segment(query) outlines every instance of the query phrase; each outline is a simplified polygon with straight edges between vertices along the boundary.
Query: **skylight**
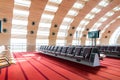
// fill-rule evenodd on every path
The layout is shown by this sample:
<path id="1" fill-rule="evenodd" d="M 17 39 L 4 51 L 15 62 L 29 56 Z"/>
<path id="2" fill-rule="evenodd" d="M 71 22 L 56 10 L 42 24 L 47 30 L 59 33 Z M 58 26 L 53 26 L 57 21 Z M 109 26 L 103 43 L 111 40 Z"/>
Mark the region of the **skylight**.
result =
<path id="1" fill-rule="evenodd" d="M 101 11 L 101 9 L 97 8 L 93 8 L 91 12 L 93 13 L 97 13 Z"/>
<path id="2" fill-rule="evenodd" d="M 120 6 L 118 6 L 113 9 L 115 11 L 120 11 Z"/>
<path id="3" fill-rule="evenodd" d="M 50 0 L 48 1 L 60 4 L 62 1 L 63 0 Z"/>
<path id="4" fill-rule="evenodd" d="M 27 30 L 21 29 L 12 29 L 11 34 L 25 34 L 26 35 L 27 34 Z"/>
<path id="5" fill-rule="evenodd" d="M 100 22 L 96 22 L 98 23 L 95 23 L 91 29 L 90 30 L 90 31 L 94 31 L 98 29 L 98 27 L 99 27 L 103 24 Z"/>
<path id="6" fill-rule="evenodd" d="M 13 19 L 12 22 L 12 24 L 21 25 L 27 25 L 28 23 L 28 21 L 18 20 Z"/>
<path id="7" fill-rule="evenodd" d="M 51 24 L 49 23 L 41 23 L 40 22 L 39 27 L 43 27 L 50 28 L 51 26 Z"/>
<path id="8" fill-rule="evenodd" d="M 48 45 L 49 41 L 48 39 L 36 39 L 36 46 L 37 44 L 39 48 L 40 45 Z"/>
<path id="9" fill-rule="evenodd" d="M 65 17 L 63 21 L 68 22 L 70 22 L 74 20 L 71 18 Z"/>
<path id="10" fill-rule="evenodd" d="M 81 3 L 76 3 L 72 6 L 75 8 L 81 9 L 85 6 Z"/>
<path id="11" fill-rule="evenodd" d="M 109 1 L 107 0 L 103 0 L 97 5 L 104 7 L 106 7 L 109 3 Z"/>
<path id="12" fill-rule="evenodd" d="M 57 34 L 58 38 L 60 36 L 65 37 L 66 35 L 65 31 L 64 33 L 62 32 L 58 32 L 58 36 Z"/>
<path id="13" fill-rule="evenodd" d="M 101 23 L 95 23 L 94 26 L 97 27 L 103 24 Z"/>
<path id="14" fill-rule="evenodd" d="M 69 10 L 68 15 L 76 16 L 77 15 L 77 11 L 73 10 Z"/>
<path id="15" fill-rule="evenodd" d="M 59 29 L 67 29 L 69 27 L 66 25 L 61 25 Z"/>
<path id="16" fill-rule="evenodd" d="M 104 17 L 102 17 L 102 19 L 101 17 L 99 21 L 102 22 L 106 21 L 108 18 Z"/>
<path id="17" fill-rule="evenodd" d="M 82 28 L 81 27 L 77 27 L 76 31 L 80 31 Z"/>
<path id="18" fill-rule="evenodd" d="M 86 20 L 82 20 L 80 23 L 80 25 L 86 25 L 90 22 Z"/>
<path id="19" fill-rule="evenodd" d="M 120 16 L 116 17 L 120 19 Z"/>
<path id="20" fill-rule="evenodd" d="M 56 40 L 56 45 L 63 46 L 65 45 L 66 41 L 64 40 Z"/>
<path id="21" fill-rule="evenodd" d="M 52 20 L 54 17 L 54 15 L 46 14 L 42 14 L 42 18 L 44 18 Z"/>
<path id="22" fill-rule="evenodd" d="M 112 11 L 111 12 L 107 12 L 106 16 L 111 16 L 115 13 Z"/>
<path id="23" fill-rule="evenodd" d="M 49 35 L 49 31 L 38 31 L 37 34 L 40 35 L 48 36 Z"/>
<path id="24" fill-rule="evenodd" d="M 92 19 L 96 16 L 93 14 L 88 14 L 84 17 L 87 19 Z"/>
<path id="25" fill-rule="evenodd" d="M 79 40 L 72 40 L 72 45 L 80 45 L 81 41 Z"/>
<path id="26" fill-rule="evenodd" d="M 58 8 L 59 7 L 48 5 L 46 5 L 45 10 L 48 11 L 56 12 Z"/>
<path id="27" fill-rule="evenodd" d="M 21 15 L 24 16 L 22 15 L 27 16 L 29 15 L 29 11 L 26 11 L 14 9 L 13 12 L 13 14 Z"/>
<path id="28" fill-rule="evenodd" d="M 31 1 L 29 0 L 14 0 L 15 4 L 18 5 L 29 7 L 30 7 Z"/>

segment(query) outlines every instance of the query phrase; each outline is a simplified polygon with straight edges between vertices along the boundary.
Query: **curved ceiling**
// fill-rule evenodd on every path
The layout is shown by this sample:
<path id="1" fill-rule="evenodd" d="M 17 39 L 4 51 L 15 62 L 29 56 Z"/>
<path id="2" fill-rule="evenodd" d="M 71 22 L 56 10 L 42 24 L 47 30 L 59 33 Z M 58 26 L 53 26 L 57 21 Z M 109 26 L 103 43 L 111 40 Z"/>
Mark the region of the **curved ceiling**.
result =
<path id="1" fill-rule="evenodd" d="M 7 22 L 3 22 L 3 28 L 8 30 L 7 31 L 7 39 L 12 39 L 16 38 L 21 39 L 26 39 L 27 45 L 33 45 L 37 44 L 52 45 L 80 45 L 78 44 L 85 45 L 89 45 L 90 39 L 87 38 L 87 35 L 88 31 L 100 30 L 100 37 L 101 38 L 97 39 L 97 44 L 101 44 L 102 45 L 106 44 L 109 45 L 109 41 L 114 31 L 120 27 L 120 0 L 0 0 L 0 17 L 3 21 L 7 20 L 5 21 Z M 116 41 L 114 45 L 116 45 Z M 118 41 L 119 43 L 119 40 L 115 40 Z"/>

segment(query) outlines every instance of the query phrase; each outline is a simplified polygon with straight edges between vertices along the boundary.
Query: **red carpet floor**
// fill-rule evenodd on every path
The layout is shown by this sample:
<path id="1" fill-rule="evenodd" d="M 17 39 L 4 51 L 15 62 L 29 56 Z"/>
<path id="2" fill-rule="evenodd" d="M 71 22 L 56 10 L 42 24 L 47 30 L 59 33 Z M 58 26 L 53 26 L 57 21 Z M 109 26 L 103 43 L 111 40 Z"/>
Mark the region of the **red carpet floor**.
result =
<path id="1" fill-rule="evenodd" d="M 120 59 L 105 58 L 102 62 L 101 60 L 101 66 L 97 67 L 91 67 L 76 63 L 60 59 L 53 57 L 38 53 L 34 52 L 20 52 L 18 53 L 14 53 L 14 56 L 16 60 L 16 64 L 12 64 L 11 66 L 1 69 L 0 78 L 0 80 L 120 80 Z"/>

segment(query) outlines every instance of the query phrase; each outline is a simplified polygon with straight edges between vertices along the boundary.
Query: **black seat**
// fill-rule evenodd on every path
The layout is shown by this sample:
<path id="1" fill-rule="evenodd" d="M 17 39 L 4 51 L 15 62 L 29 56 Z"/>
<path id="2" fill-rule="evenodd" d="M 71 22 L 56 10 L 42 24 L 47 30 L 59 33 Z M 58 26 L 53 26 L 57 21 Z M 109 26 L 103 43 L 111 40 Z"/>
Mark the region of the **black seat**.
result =
<path id="1" fill-rule="evenodd" d="M 53 54 L 57 51 L 58 47 L 59 46 L 55 46 L 53 50 L 50 52 Z"/>
<path id="2" fill-rule="evenodd" d="M 42 51 L 45 51 L 46 50 L 48 46 L 43 46 Z"/>
<path id="3" fill-rule="evenodd" d="M 72 47 L 72 46 L 68 48 L 66 54 L 66 56 L 70 57 L 74 56 L 74 51 L 75 47 Z"/>
<path id="4" fill-rule="evenodd" d="M 120 46 L 117 46 L 115 51 L 111 51 L 111 54 L 114 55 L 120 56 Z"/>
<path id="5" fill-rule="evenodd" d="M 44 52 L 48 52 L 50 50 L 52 46 L 48 46 L 47 49 L 44 50 Z"/>
<path id="6" fill-rule="evenodd" d="M 65 56 L 67 52 L 67 49 L 70 48 L 66 46 L 64 48 L 63 46 L 61 53 L 59 54 Z"/>
<path id="7" fill-rule="evenodd" d="M 43 50 L 42 48 L 43 53 L 44 51 L 45 53 L 50 46 L 46 46 Z"/>
<path id="8" fill-rule="evenodd" d="M 116 51 L 116 46 L 109 46 L 106 52 L 109 54 L 112 52 Z"/>
<path id="9" fill-rule="evenodd" d="M 106 54 L 108 47 L 109 46 L 101 46 L 100 51 L 99 49 L 100 53 Z"/>
<path id="10" fill-rule="evenodd" d="M 60 54 L 62 50 L 63 47 L 59 46 L 55 53 L 56 56 Z"/>
<path id="11" fill-rule="evenodd" d="M 74 57 L 80 56 L 81 53 L 83 48 L 81 47 L 76 47 L 75 49 L 75 53 Z"/>
<path id="12" fill-rule="evenodd" d="M 55 46 L 51 46 L 51 48 L 46 52 L 51 53 L 52 52 Z"/>
<path id="13" fill-rule="evenodd" d="M 75 55 L 76 60 L 79 61 L 83 59 L 86 60 L 88 59 L 89 61 L 91 51 L 92 49 L 92 47 L 84 47 L 82 52 L 81 50 L 81 53 L 78 54 L 80 55 Z"/>

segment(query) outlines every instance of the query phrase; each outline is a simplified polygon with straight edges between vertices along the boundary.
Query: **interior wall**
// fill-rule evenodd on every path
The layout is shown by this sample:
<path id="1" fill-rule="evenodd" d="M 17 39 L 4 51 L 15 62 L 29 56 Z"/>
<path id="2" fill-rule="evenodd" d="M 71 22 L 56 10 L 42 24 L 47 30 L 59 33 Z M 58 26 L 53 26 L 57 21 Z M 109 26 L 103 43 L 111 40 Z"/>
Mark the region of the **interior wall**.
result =
<path id="1" fill-rule="evenodd" d="M 2 31 L 4 32 L 0 33 L 0 45 L 10 45 L 11 32 L 12 22 L 13 10 L 14 4 L 14 0 L 8 0 L 10 1 L 4 0 L 0 0 L 0 20 L 2 20 Z"/>

